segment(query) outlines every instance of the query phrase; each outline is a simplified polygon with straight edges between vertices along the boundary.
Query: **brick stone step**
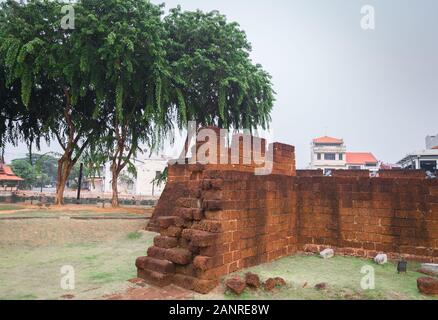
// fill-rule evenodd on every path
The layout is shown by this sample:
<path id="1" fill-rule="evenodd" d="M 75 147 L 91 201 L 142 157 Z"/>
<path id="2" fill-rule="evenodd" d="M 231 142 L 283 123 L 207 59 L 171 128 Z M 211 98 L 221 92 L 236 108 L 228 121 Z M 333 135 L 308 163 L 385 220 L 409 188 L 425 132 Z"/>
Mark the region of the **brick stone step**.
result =
<path id="1" fill-rule="evenodd" d="M 154 238 L 154 244 L 156 247 L 163 248 L 167 249 L 177 247 L 178 245 L 178 238 L 174 237 L 170 237 L 164 236 L 159 235 Z"/>
<path id="2" fill-rule="evenodd" d="M 180 248 L 173 248 L 171 249 L 167 249 L 166 254 L 166 259 L 177 264 L 182 265 L 186 265 L 192 262 L 192 254 L 189 250 Z"/>
<path id="3" fill-rule="evenodd" d="M 151 257 L 159 259 L 166 260 L 166 253 L 168 249 L 162 248 L 156 246 L 152 246 L 148 248 L 147 253 L 148 256 Z"/>
<path id="4" fill-rule="evenodd" d="M 167 228 L 171 226 L 175 225 L 175 221 L 177 217 L 173 216 L 167 216 L 165 217 L 159 217 L 156 219 L 158 224 L 160 228 Z"/>
<path id="5" fill-rule="evenodd" d="M 136 261 L 136 267 L 139 269 L 150 269 L 148 270 L 159 272 L 163 274 L 171 274 L 175 273 L 175 266 L 172 262 L 167 260 L 163 260 L 151 257 L 139 257 Z"/>
<path id="6" fill-rule="evenodd" d="M 189 290 L 193 290 L 199 293 L 205 294 L 210 292 L 213 289 L 219 284 L 219 280 L 208 280 L 198 279 L 198 278 L 180 274 L 176 274 L 173 279 L 173 283 L 178 286 Z"/>
<path id="7" fill-rule="evenodd" d="M 173 275 L 171 274 L 165 274 L 154 271 L 153 271 L 146 269 L 137 269 L 137 277 L 143 279 L 149 284 L 154 285 L 159 287 L 163 287 L 171 284 L 173 280 Z"/>
<path id="8" fill-rule="evenodd" d="M 214 245 L 217 239 L 217 234 L 205 231 L 192 229 L 184 229 L 182 232 L 181 236 L 185 239 L 189 240 L 190 241 L 192 245 L 200 247 L 206 247 Z"/>

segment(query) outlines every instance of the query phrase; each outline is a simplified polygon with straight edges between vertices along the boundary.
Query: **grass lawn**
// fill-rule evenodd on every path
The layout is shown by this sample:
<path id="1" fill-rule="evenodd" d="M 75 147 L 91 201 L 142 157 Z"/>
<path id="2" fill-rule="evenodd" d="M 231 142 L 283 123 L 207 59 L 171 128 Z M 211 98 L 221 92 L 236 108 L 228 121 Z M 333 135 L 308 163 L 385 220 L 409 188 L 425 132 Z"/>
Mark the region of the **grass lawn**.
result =
<path id="1" fill-rule="evenodd" d="M 146 250 L 152 243 L 154 233 L 139 232 L 147 225 L 147 219 L 73 220 L 68 217 L 80 217 L 107 216 L 123 218 L 135 216 L 127 212 L 108 213 L 103 210 L 99 212 L 78 210 L 60 210 L 35 209 L 28 211 L 16 211 L 0 215 L 0 299 L 58 299 L 65 295 L 72 295 L 78 299 L 93 299 L 124 290 L 131 284 L 125 280 L 136 277 L 135 258 L 146 254 Z M 61 288 L 61 267 L 66 265 L 73 266 L 75 275 L 75 289 L 67 292 Z M 7 218 L 25 217 L 38 217 L 38 219 L 9 219 Z"/>
<path id="2" fill-rule="evenodd" d="M 18 205 L 14 204 L 0 204 L 0 211 L 17 210 L 21 210 L 26 208 L 23 206 Z"/>
<path id="3" fill-rule="evenodd" d="M 415 272 L 419 265 L 415 263 L 408 263 L 408 271 L 405 275 L 397 273 L 395 264 L 391 262 L 384 265 L 377 265 L 373 261 L 351 257 L 336 256 L 330 259 L 325 260 L 315 255 L 297 255 L 286 257 L 273 262 L 261 265 L 234 273 L 243 277 L 246 272 L 250 271 L 258 274 L 263 281 L 270 277 L 283 277 L 287 283 L 286 288 L 276 289 L 272 292 L 267 292 L 262 289 L 255 291 L 247 289 L 238 299 L 292 299 L 296 300 L 309 299 L 406 299 L 437 299 L 421 295 L 418 291 L 415 279 L 425 275 Z M 367 265 L 372 266 L 375 272 L 375 290 L 363 290 L 360 283 L 365 274 L 361 274 L 362 267 Z M 208 298 L 213 298 L 237 299 L 235 295 L 231 293 L 222 294 L 225 289 L 221 289 L 209 294 Z M 328 283 L 328 289 L 319 291 L 314 288 L 315 284 L 323 282 Z M 206 297 L 196 296 L 201 299 Z"/>
<path id="4" fill-rule="evenodd" d="M 130 285 L 126 280 L 136 277 L 135 259 L 139 256 L 144 255 L 147 247 L 151 245 L 154 233 L 144 233 L 130 232 L 117 239 L 102 242 L 76 243 L 58 246 L 27 247 L 19 246 L 0 247 L 0 299 L 58 299 L 67 294 L 72 295 L 77 299 L 91 299 L 100 298 L 105 295 L 125 290 Z M 65 265 L 70 265 L 74 267 L 75 277 L 75 290 L 64 291 L 60 285 L 62 275 L 61 267 Z"/>

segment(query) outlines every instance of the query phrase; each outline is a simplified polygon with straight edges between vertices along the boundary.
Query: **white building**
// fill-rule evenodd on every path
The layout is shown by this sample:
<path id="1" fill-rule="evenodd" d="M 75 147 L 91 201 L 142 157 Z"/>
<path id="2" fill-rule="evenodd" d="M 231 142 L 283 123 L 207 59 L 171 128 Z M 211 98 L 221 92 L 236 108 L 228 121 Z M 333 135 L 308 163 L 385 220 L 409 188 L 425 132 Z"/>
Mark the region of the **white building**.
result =
<path id="1" fill-rule="evenodd" d="M 321 169 L 325 172 L 328 170 L 350 169 L 365 170 L 378 170 L 379 163 L 372 153 L 366 152 L 347 152 L 343 139 L 334 138 L 332 137 L 324 136 L 313 140 L 311 144 L 311 156 L 310 169 Z"/>
<path id="2" fill-rule="evenodd" d="M 119 176 L 118 187 L 119 194 L 137 196 L 159 196 L 162 192 L 164 188 L 164 184 L 158 186 L 152 182 L 154 180 L 158 173 L 162 173 L 168 163 L 169 158 L 163 156 L 159 157 L 154 157 L 142 159 L 136 159 L 132 160 L 137 172 L 136 178 L 129 173 L 127 168 L 123 169 Z M 110 193 L 112 192 L 112 188 L 111 184 L 112 182 L 111 163 L 109 162 L 105 165 L 103 177 L 97 181 L 95 179 L 95 189 L 91 190 L 99 192 Z"/>
<path id="3" fill-rule="evenodd" d="M 433 172 L 437 170 L 438 156 L 438 149 L 427 149 L 425 150 L 421 150 L 412 152 L 408 154 L 402 159 L 398 162 L 403 168 L 408 169 L 422 169 L 426 171 L 431 171 Z"/>
<path id="4" fill-rule="evenodd" d="M 408 154 L 402 159 L 398 162 L 403 168 L 410 169 L 422 169 L 426 171 L 436 171 L 438 167 L 438 136 L 426 136 L 426 149 L 422 150 L 415 151 Z"/>
<path id="5" fill-rule="evenodd" d="M 325 171 L 335 169 L 345 169 L 346 163 L 346 159 L 345 155 L 346 151 L 346 148 L 342 139 L 333 138 L 331 137 L 325 136 L 318 138 L 312 140 L 311 147 L 311 158 L 310 169 L 321 169 Z"/>

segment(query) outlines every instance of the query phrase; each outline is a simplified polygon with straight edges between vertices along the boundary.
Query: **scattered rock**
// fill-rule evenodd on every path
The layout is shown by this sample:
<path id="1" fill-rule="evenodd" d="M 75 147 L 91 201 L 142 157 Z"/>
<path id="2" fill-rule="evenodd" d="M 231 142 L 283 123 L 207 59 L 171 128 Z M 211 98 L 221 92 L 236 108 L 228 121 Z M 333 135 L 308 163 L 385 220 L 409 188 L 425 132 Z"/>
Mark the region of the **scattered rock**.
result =
<path id="1" fill-rule="evenodd" d="M 245 279 L 246 285 L 252 288 L 259 288 L 260 286 L 260 279 L 258 275 L 250 272 L 248 272 L 247 274 L 246 272 Z"/>
<path id="2" fill-rule="evenodd" d="M 319 283 L 315 285 L 315 289 L 318 290 L 326 290 L 328 288 L 328 284 L 324 282 L 320 283 Z"/>
<path id="3" fill-rule="evenodd" d="M 374 262 L 380 265 L 382 265 L 386 263 L 387 263 L 388 259 L 388 258 L 386 254 L 379 254 L 374 257 Z"/>
<path id="4" fill-rule="evenodd" d="M 429 277 L 421 277 L 417 279 L 417 286 L 420 293 L 427 295 L 438 295 L 438 279 Z"/>
<path id="5" fill-rule="evenodd" d="M 264 286 L 267 291 L 271 291 L 272 290 L 275 288 L 276 283 L 275 279 L 271 278 L 270 278 L 265 281 Z"/>
<path id="6" fill-rule="evenodd" d="M 226 280 L 225 284 L 227 288 L 237 295 L 239 295 L 244 291 L 246 287 L 246 282 L 241 279 L 237 277 L 233 278 Z"/>
<path id="7" fill-rule="evenodd" d="M 284 279 L 280 277 L 275 277 L 277 278 L 269 278 L 265 281 L 264 286 L 267 291 L 270 291 L 277 287 L 285 286 L 286 284 L 285 280 Z"/>
<path id="8" fill-rule="evenodd" d="M 76 297 L 72 294 L 64 294 L 66 295 L 62 295 L 61 298 L 66 299 L 72 299 Z"/>
<path id="9" fill-rule="evenodd" d="M 325 259 L 328 259 L 333 257 L 334 255 L 334 250 L 329 248 L 327 248 L 320 252 L 320 256 Z"/>
<path id="10" fill-rule="evenodd" d="M 279 277 L 275 277 L 274 279 L 276 282 L 276 286 L 284 286 L 286 285 L 286 281 L 283 278 Z"/>
<path id="11" fill-rule="evenodd" d="M 308 284 L 308 282 L 305 282 L 302 287 L 302 288 L 306 288 Z"/>

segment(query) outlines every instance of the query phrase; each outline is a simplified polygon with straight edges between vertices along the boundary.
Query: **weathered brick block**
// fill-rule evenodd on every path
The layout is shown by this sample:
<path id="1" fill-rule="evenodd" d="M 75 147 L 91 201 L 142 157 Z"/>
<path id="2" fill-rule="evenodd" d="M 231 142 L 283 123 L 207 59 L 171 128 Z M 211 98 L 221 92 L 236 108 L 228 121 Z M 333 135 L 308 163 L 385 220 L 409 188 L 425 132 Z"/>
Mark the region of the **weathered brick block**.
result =
<path id="1" fill-rule="evenodd" d="M 203 209 L 210 211 L 217 211 L 222 209 L 223 208 L 223 204 L 221 200 L 204 200 L 202 206 L 203 204 Z"/>
<path id="2" fill-rule="evenodd" d="M 195 277 L 181 274 L 175 274 L 173 278 L 173 283 L 178 286 L 189 290 L 194 290 L 195 283 L 197 279 Z"/>
<path id="3" fill-rule="evenodd" d="M 149 269 L 149 270 L 158 272 L 164 274 L 171 274 L 175 272 L 175 265 L 171 262 L 167 260 L 155 259 L 157 258 L 149 257 L 139 257 L 136 261 L 136 267 L 140 269 Z"/>
<path id="4" fill-rule="evenodd" d="M 166 259 L 166 255 L 167 249 L 163 248 L 161 248 L 154 246 L 152 246 L 148 248 L 147 253 L 148 256 L 153 257 L 159 259 Z"/>
<path id="5" fill-rule="evenodd" d="M 173 237 L 180 237 L 181 235 L 182 229 L 183 231 L 182 227 L 171 226 L 165 229 L 161 229 L 160 232 L 162 236 Z"/>
<path id="6" fill-rule="evenodd" d="M 203 213 L 202 209 L 198 208 L 178 208 L 175 213 L 177 216 L 182 218 L 186 220 L 201 220 L 203 217 Z"/>
<path id="7" fill-rule="evenodd" d="M 222 232 L 222 221 L 210 220 L 203 220 L 193 224 L 192 228 L 198 230 L 206 231 L 208 232 L 215 233 Z"/>
<path id="8" fill-rule="evenodd" d="M 192 229 L 184 229 L 182 232 L 181 236 L 185 239 L 189 240 L 193 246 L 202 247 L 212 246 L 216 241 L 218 239 L 216 234 L 200 230 Z"/>
<path id="9" fill-rule="evenodd" d="M 166 259 L 172 262 L 182 265 L 186 265 L 192 262 L 192 255 L 190 251 L 186 249 L 173 248 L 171 249 L 167 249 L 166 254 Z"/>
<path id="10" fill-rule="evenodd" d="M 162 228 L 167 228 L 175 224 L 175 218 L 177 217 L 171 216 L 167 217 L 161 217 L 157 218 L 158 223 L 161 229 Z"/>
<path id="11" fill-rule="evenodd" d="M 201 248 L 200 249 L 200 255 L 205 256 L 211 257 L 215 256 L 218 252 L 217 251 L 216 245 L 212 245 L 214 246 L 208 246 Z"/>
<path id="12" fill-rule="evenodd" d="M 198 273 L 197 271 L 197 276 L 199 279 L 208 280 L 215 280 L 220 278 L 228 273 L 228 265 L 224 265 L 203 271 L 201 270 L 200 269 Z"/>
<path id="13" fill-rule="evenodd" d="M 196 280 L 194 283 L 194 285 L 193 290 L 197 292 L 202 294 L 206 294 L 208 293 L 216 287 L 218 286 L 219 282 L 217 279 L 211 280 L 196 279 Z"/>
<path id="14" fill-rule="evenodd" d="M 178 243 L 178 239 L 174 237 L 163 236 L 159 235 L 154 238 L 154 245 L 157 247 L 164 248 L 169 249 L 167 248 L 172 248 L 177 247 Z"/>
<path id="15" fill-rule="evenodd" d="M 193 264 L 195 268 L 202 270 L 205 270 L 203 271 L 210 269 L 214 266 L 214 258 L 210 257 L 202 256 L 196 256 L 193 261 Z"/>
<path id="16" fill-rule="evenodd" d="M 163 287 L 171 284 L 173 280 L 173 275 L 169 274 L 164 274 L 157 272 L 145 269 L 138 269 L 137 272 L 137 277 L 143 279 L 148 283 L 159 287 Z"/>
<path id="17" fill-rule="evenodd" d="M 194 276 L 196 275 L 196 271 L 194 266 L 191 262 L 191 264 L 185 265 L 176 265 L 175 268 L 175 273 L 189 276 Z"/>
<path id="18" fill-rule="evenodd" d="M 176 202 L 176 207 L 191 208 L 200 208 L 201 206 L 201 202 L 199 199 L 193 198 L 179 198 Z"/>

